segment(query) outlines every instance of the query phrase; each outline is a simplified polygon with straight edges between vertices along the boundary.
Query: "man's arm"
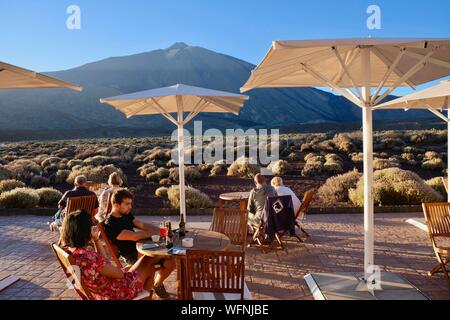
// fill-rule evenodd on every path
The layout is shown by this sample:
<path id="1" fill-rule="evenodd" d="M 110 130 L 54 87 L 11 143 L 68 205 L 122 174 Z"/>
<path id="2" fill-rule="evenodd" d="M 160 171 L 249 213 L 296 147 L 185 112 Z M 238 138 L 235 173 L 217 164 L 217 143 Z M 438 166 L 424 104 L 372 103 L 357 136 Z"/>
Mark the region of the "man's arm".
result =
<path id="1" fill-rule="evenodd" d="M 159 234 L 159 228 L 153 225 L 148 223 L 144 223 L 144 222 L 136 218 L 133 221 L 134 226 L 139 229 L 145 231 L 147 231 L 154 235 L 157 234 Z"/>
<path id="2" fill-rule="evenodd" d="M 152 234 L 148 231 L 136 231 L 136 232 L 128 230 L 123 230 L 117 237 L 116 239 L 120 241 L 133 241 L 137 242 L 141 240 L 150 238 Z"/>

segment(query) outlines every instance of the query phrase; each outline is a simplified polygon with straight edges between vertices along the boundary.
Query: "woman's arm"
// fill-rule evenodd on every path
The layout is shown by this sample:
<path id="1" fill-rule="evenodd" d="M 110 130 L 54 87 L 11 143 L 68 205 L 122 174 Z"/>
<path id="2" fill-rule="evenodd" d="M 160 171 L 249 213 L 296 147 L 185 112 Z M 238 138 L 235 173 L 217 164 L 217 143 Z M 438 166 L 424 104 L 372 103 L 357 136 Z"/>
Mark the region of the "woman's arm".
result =
<path id="1" fill-rule="evenodd" d="M 106 277 L 117 279 L 123 279 L 124 277 L 124 273 L 122 270 L 115 266 L 111 264 L 105 264 L 100 272 L 100 274 Z"/>

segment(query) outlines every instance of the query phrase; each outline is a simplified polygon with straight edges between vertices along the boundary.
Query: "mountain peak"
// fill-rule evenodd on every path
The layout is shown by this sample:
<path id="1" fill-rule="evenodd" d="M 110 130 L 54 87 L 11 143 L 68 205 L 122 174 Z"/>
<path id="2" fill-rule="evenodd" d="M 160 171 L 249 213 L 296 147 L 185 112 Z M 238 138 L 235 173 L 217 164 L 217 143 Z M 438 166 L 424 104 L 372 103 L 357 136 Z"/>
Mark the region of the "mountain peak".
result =
<path id="1" fill-rule="evenodd" d="M 186 43 L 182 42 L 177 42 L 175 43 L 166 49 L 167 50 L 181 50 L 189 46 Z"/>

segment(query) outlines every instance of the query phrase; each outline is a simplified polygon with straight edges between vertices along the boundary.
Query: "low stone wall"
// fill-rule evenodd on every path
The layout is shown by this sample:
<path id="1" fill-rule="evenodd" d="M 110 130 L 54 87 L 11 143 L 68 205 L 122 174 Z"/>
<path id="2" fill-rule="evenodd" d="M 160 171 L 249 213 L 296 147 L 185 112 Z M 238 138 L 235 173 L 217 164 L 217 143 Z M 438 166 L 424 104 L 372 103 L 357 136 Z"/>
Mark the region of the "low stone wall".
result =
<path id="1" fill-rule="evenodd" d="M 4 209 L 0 209 L 0 216 L 21 216 L 25 215 L 44 216 L 52 216 L 56 213 L 56 208 L 44 208 L 22 209 Z M 362 214 L 364 211 L 362 207 L 337 207 L 317 208 L 311 207 L 307 214 Z M 178 215 L 179 209 L 161 208 L 155 209 L 139 209 L 133 210 L 133 214 L 143 216 L 174 216 Z M 375 213 L 403 213 L 408 212 L 415 213 L 422 212 L 422 206 L 382 206 L 380 207 L 375 207 Z M 195 216 L 205 216 L 213 214 L 213 208 L 208 208 L 206 209 L 188 209 L 188 215 Z"/>

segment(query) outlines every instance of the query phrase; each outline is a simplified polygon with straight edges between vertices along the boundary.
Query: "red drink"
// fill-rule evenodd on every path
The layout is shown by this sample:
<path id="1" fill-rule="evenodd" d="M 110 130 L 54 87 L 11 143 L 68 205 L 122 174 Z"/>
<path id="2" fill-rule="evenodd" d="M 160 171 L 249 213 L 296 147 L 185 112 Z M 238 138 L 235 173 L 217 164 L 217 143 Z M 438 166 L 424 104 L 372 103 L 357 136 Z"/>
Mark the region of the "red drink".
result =
<path id="1" fill-rule="evenodd" d="M 168 228 L 164 226 L 161 226 L 160 229 L 160 237 L 167 237 L 168 233 Z"/>

